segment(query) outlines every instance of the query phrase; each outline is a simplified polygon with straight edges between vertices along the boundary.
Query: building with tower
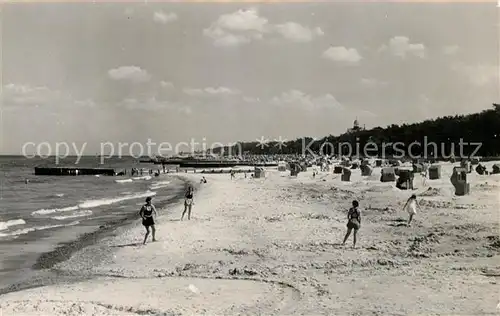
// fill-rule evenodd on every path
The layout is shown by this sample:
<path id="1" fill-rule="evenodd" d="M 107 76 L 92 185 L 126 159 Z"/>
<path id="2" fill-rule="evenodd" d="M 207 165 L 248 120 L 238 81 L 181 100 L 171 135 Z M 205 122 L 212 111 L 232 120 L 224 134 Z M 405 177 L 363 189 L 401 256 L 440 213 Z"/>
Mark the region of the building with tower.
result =
<path id="1" fill-rule="evenodd" d="M 347 132 L 348 133 L 353 133 L 364 130 L 365 129 L 364 125 L 363 127 L 361 127 L 357 118 L 356 118 L 353 123 L 353 127 L 348 129 Z"/>

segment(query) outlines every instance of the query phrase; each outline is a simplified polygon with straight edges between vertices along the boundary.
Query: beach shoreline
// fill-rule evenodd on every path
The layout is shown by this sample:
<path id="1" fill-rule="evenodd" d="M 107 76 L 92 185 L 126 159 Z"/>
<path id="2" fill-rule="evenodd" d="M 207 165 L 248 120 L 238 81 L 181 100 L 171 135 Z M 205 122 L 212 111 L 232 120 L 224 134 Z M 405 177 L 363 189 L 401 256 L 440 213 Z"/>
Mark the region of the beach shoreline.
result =
<path id="1" fill-rule="evenodd" d="M 499 176 L 469 175 L 473 186 L 471 196 L 453 197 L 449 176 L 452 164 L 443 164 L 443 177 L 424 186 L 416 176 L 416 190 L 404 191 L 396 189 L 393 183 L 380 183 L 376 169 L 371 177 L 363 178 L 355 172 L 350 182 L 343 182 L 331 173 L 319 173 L 314 179 L 308 171 L 296 178 L 270 169 L 266 178 L 256 179 L 239 175 L 232 181 L 228 175 L 204 175 L 209 182 L 195 192 L 195 202 L 191 221 L 179 221 L 183 203 L 172 203 L 160 214 L 157 227 L 158 241 L 141 246 L 144 230 L 138 223 L 77 252 L 67 260 L 56 264 L 53 269 L 81 279 L 3 295 L 0 307 L 4 314 L 37 315 L 50 312 L 55 315 L 159 315 L 233 315 L 273 314 L 278 315 L 384 314 L 391 315 L 422 314 L 495 314 L 497 302 L 495 274 L 499 272 L 498 211 Z M 364 218 L 357 249 L 340 245 L 345 231 L 345 212 L 354 198 L 360 201 Z M 412 228 L 404 226 L 407 215 L 400 209 L 411 192 L 418 193 L 424 210 L 417 214 Z M 184 174 L 187 180 L 197 184 L 202 174 Z"/>
<path id="2" fill-rule="evenodd" d="M 88 277 L 77 276 L 52 268 L 55 266 L 71 258 L 73 254 L 85 248 L 96 244 L 105 239 L 137 226 L 138 216 L 138 211 L 129 214 L 125 217 L 114 220 L 103 222 L 97 230 L 81 234 L 75 239 L 58 244 L 53 250 L 42 253 L 36 257 L 35 261 L 28 272 L 31 277 L 20 282 L 16 281 L 0 289 L 0 295 L 23 290 L 33 288 L 70 281 L 75 282 L 84 279 Z M 183 182 L 181 186 L 174 188 L 168 188 L 176 191 L 175 195 L 160 203 L 157 207 L 161 209 L 167 208 L 170 204 L 176 203 L 182 199 L 184 192 L 184 187 L 190 183 L 186 181 L 181 177 L 174 176 Z"/>

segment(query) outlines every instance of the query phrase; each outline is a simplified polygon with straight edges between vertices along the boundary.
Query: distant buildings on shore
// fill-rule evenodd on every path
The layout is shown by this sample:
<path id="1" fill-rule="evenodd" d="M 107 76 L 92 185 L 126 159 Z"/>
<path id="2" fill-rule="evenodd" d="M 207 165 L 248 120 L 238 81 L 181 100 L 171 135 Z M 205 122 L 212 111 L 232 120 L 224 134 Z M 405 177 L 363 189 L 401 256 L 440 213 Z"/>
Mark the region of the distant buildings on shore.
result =
<path id="1" fill-rule="evenodd" d="M 361 127 L 358 120 L 356 118 L 353 123 L 353 127 L 348 129 L 347 128 L 347 133 L 354 133 L 360 131 L 365 130 L 365 126 Z"/>

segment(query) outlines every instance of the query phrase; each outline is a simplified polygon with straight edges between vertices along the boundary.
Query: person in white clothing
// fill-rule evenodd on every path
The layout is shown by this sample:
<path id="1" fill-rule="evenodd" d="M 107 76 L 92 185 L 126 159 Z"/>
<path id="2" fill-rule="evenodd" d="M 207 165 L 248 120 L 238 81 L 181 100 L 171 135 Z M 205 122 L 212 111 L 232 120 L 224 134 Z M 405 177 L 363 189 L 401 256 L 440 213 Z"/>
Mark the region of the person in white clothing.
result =
<path id="1" fill-rule="evenodd" d="M 409 219 L 407 225 L 407 226 L 411 226 L 411 222 L 414 216 L 417 212 L 417 207 L 421 210 L 416 198 L 416 196 L 414 193 L 407 201 L 403 209 L 406 209 L 409 215 Z"/>
<path id="2" fill-rule="evenodd" d="M 428 170 L 426 169 L 420 173 L 422 177 L 422 185 L 424 185 L 425 187 L 426 183 L 428 176 Z"/>

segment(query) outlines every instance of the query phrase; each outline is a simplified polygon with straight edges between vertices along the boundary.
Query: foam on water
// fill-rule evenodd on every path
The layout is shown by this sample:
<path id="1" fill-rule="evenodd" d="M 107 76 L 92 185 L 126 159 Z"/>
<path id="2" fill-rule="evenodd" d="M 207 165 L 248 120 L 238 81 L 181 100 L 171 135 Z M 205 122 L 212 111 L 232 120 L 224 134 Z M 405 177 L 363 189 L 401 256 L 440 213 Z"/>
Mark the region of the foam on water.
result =
<path id="1" fill-rule="evenodd" d="M 83 208 L 84 209 L 89 208 L 93 208 L 101 206 L 108 205 L 131 199 L 144 198 L 150 196 L 156 195 L 156 192 L 151 191 L 147 191 L 144 193 L 134 194 L 126 196 L 119 197 L 113 198 L 109 198 L 93 200 L 86 201 L 78 205 L 79 208 Z"/>
<path id="2" fill-rule="evenodd" d="M 137 177 L 131 178 L 134 180 L 150 180 L 153 178 L 150 176 L 143 176 L 141 177 Z"/>
<path id="3" fill-rule="evenodd" d="M 161 181 L 154 183 L 150 186 L 150 190 L 155 190 L 166 187 L 170 184 L 170 181 Z"/>
<path id="4" fill-rule="evenodd" d="M 12 226 L 14 226 L 23 225 L 27 223 L 22 219 L 17 219 L 15 220 L 9 220 L 5 222 L 0 222 L 0 231 L 3 230 L 5 230 Z"/>
<path id="5" fill-rule="evenodd" d="M 75 211 L 80 209 L 84 209 L 95 208 L 101 206 L 109 205 L 120 202 L 128 200 L 142 198 L 156 195 L 156 192 L 151 191 L 147 191 L 142 193 L 128 195 L 112 198 L 108 198 L 92 200 L 88 200 L 81 203 L 79 205 L 62 208 L 50 209 L 43 209 L 32 212 L 32 215 L 44 215 L 61 212 L 66 212 Z"/>
<path id="6" fill-rule="evenodd" d="M 82 211 L 76 212 L 70 215 L 64 216 L 57 216 L 51 217 L 52 219 L 61 220 L 65 220 L 73 218 L 88 216 L 92 215 L 93 212 L 90 210 L 86 210 Z"/>
<path id="7" fill-rule="evenodd" d="M 33 174 L 33 167 L 54 166 L 55 159 L 49 159 L 4 156 L 0 156 L 1 176 L 3 184 L 0 211 L 0 287 L 10 284 L 10 279 L 25 279 L 25 271 L 17 261 L 21 261 L 26 266 L 32 266 L 31 258 L 57 247 L 60 242 L 73 241 L 83 234 L 96 231 L 103 225 L 118 226 L 126 222 L 120 222 L 138 212 L 137 202 L 143 204 L 145 197 L 156 195 L 148 187 L 155 182 L 166 179 L 152 177 L 147 173 L 136 175 L 139 179 L 121 183 L 114 180 L 126 180 L 132 178 L 130 175 L 121 177 L 105 176 L 38 176 Z M 84 156 L 76 162 L 77 157 L 61 160 L 61 166 L 73 166 L 77 164 L 83 168 L 103 167 L 118 170 L 130 170 L 138 161 L 133 157 L 107 159 L 104 165 L 100 162 L 100 158 Z M 158 190 L 156 196 L 171 195 L 169 190 L 164 192 Z M 173 184 L 177 181 L 171 178 Z M 16 240 L 23 240 L 17 244 Z"/>
<path id="8" fill-rule="evenodd" d="M 121 180 L 115 180 L 116 183 L 130 183 L 134 181 L 131 179 L 123 179 Z"/>
<path id="9" fill-rule="evenodd" d="M 68 212 L 77 210 L 80 208 L 77 206 L 70 206 L 70 207 L 51 209 L 43 209 L 32 212 L 32 215 L 44 215 L 59 212 Z"/>
<path id="10" fill-rule="evenodd" d="M 30 232 L 44 230 L 62 227 L 67 226 L 72 226 L 77 225 L 81 222 L 77 221 L 76 221 L 66 224 L 51 225 L 34 227 L 23 229 L 16 230 L 8 233 L 0 233 L 0 237 L 13 237 L 30 233 Z"/>

